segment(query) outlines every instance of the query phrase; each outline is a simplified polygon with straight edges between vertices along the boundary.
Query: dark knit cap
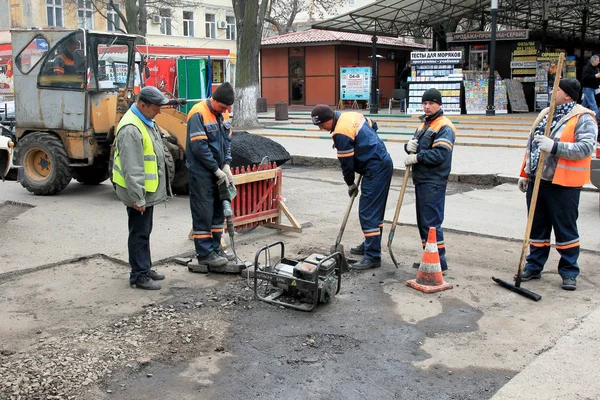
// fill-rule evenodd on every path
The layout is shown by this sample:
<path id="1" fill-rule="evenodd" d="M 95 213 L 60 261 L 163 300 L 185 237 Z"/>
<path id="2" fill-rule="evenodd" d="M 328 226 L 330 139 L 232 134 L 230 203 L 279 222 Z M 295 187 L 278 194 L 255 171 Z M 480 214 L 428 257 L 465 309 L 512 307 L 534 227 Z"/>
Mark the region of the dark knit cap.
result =
<path id="1" fill-rule="evenodd" d="M 334 112 L 328 105 L 320 104 L 313 108 L 311 113 L 312 121 L 314 125 L 318 125 L 326 122 L 334 118 Z"/>
<path id="2" fill-rule="evenodd" d="M 564 78 L 559 81 L 559 87 L 569 96 L 570 96 L 573 101 L 577 102 L 579 98 L 579 94 L 581 89 L 581 85 L 577 79 L 571 78 Z"/>
<path id="3" fill-rule="evenodd" d="M 165 105 L 169 103 L 169 99 L 157 88 L 153 86 L 147 86 L 142 88 L 138 98 L 142 101 L 147 104 L 160 105 L 160 106 Z"/>
<path id="4" fill-rule="evenodd" d="M 422 97 L 422 103 L 428 101 L 436 103 L 440 105 L 442 105 L 442 96 L 440 92 L 436 89 L 435 88 L 431 88 L 424 92 L 424 93 Z"/>
<path id="5" fill-rule="evenodd" d="M 229 82 L 225 82 L 216 89 L 212 95 L 213 99 L 221 103 L 228 105 L 232 105 L 234 102 L 234 90 L 232 86 Z"/>

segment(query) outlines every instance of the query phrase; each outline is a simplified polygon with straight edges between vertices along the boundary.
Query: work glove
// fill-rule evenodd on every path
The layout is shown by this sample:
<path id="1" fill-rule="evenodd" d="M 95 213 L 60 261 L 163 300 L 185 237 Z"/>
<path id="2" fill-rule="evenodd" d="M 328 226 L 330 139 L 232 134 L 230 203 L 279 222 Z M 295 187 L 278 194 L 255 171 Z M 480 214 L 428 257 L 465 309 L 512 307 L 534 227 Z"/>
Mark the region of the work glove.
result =
<path id="1" fill-rule="evenodd" d="M 358 188 L 356 184 L 354 182 L 353 184 L 348 186 L 348 193 L 349 197 L 353 197 L 354 195 L 358 195 Z"/>
<path id="2" fill-rule="evenodd" d="M 524 193 L 527 191 L 528 185 L 528 178 L 526 178 L 521 177 L 518 181 L 518 187 L 520 191 Z"/>
<path id="3" fill-rule="evenodd" d="M 217 185 L 219 186 L 223 184 L 224 184 L 227 186 L 229 186 L 229 182 L 227 174 L 222 170 L 221 169 L 217 169 L 214 173 L 214 174 L 217 178 Z"/>
<path id="4" fill-rule="evenodd" d="M 405 162 L 405 166 L 413 165 L 414 164 L 418 163 L 417 154 L 410 154 L 406 157 Z"/>
<path id="5" fill-rule="evenodd" d="M 543 135 L 537 135 L 533 138 L 535 142 L 542 151 L 549 153 L 552 151 L 554 144 L 554 140 L 550 138 Z"/>
<path id="6" fill-rule="evenodd" d="M 233 181 L 233 176 L 231 172 L 231 169 L 229 164 L 225 164 L 225 165 L 222 170 L 226 173 L 229 183 L 232 183 Z"/>
<path id="7" fill-rule="evenodd" d="M 417 153 L 418 143 L 417 139 L 412 139 L 407 142 L 406 151 L 407 149 L 408 153 Z"/>

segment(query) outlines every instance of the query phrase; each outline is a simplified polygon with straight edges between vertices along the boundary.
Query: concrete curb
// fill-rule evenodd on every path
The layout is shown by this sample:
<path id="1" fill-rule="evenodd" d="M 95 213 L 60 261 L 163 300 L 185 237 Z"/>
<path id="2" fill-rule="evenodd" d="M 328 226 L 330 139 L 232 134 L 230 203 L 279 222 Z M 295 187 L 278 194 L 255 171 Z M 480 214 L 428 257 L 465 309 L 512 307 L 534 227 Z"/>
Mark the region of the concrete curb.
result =
<path id="1" fill-rule="evenodd" d="M 496 186 L 507 183 L 517 184 L 519 178 L 515 177 L 498 174 L 461 174 L 451 173 L 448 181 L 468 184 L 488 186 Z M 335 158 L 317 157 L 298 155 L 292 155 L 292 159 L 288 162 L 292 165 L 299 166 L 323 168 L 339 168 L 339 161 Z M 405 169 L 399 168 L 394 168 L 394 176 L 404 176 Z M 599 192 L 599 189 L 587 186 L 582 188 L 583 191 L 594 192 Z"/>

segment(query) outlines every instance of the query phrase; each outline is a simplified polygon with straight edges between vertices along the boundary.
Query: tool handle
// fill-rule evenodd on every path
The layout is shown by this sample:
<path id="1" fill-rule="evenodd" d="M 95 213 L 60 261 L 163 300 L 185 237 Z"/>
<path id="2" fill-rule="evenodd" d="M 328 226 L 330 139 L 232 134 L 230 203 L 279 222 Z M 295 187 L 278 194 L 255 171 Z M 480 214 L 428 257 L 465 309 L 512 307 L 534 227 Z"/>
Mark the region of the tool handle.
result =
<path id="1" fill-rule="evenodd" d="M 336 239 L 336 248 L 341 242 L 342 237 L 352 208 L 355 199 L 357 195 L 358 191 L 356 193 L 351 196 L 349 204 L 345 213 L 345 215 L 341 226 Z M 356 181 L 357 188 L 360 188 L 360 186 L 362 179 L 362 175 L 359 175 L 357 182 Z"/>
<path id="2" fill-rule="evenodd" d="M 390 246 L 394 235 L 402 205 L 407 185 L 407 184 L 411 169 L 411 165 L 406 166 L 406 167 L 403 179 L 403 184 L 402 182 L 400 193 L 397 204 L 388 239 L 388 246 Z"/>
<path id="3" fill-rule="evenodd" d="M 544 162 L 545 161 L 546 153 L 540 150 L 540 155 L 537 167 L 536 175 L 530 203 L 528 217 L 523 241 L 520 261 L 515 286 L 519 287 L 521 283 L 521 279 L 525 264 L 531 230 L 536 207 L 537 200 Z M 557 65 L 557 70 L 554 81 L 550 104 L 547 116 L 547 121 L 544 134 L 547 138 L 550 134 L 553 116 L 556 103 L 556 95 L 561 77 L 562 69 L 565 57 L 564 53 L 560 53 L 559 59 Z"/>

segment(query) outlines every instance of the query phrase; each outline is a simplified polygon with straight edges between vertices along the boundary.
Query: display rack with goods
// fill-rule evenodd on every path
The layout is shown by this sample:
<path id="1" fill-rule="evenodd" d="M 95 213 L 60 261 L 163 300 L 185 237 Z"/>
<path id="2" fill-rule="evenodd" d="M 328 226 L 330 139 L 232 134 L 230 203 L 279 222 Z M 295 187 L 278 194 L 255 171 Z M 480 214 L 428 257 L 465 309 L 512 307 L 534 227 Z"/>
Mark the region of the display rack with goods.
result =
<path id="1" fill-rule="evenodd" d="M 489 73 L 478 71 L 464 71 L 465 110 L 467 114 L 485 114 L 487 109 L 489 81 Z M 494 105 L 496 114 L 505 114 L 508 112 L 507 101 L 507 95 L 505 83 L 501 79 L 497 71 L 496 72 Z"/>
<path id="2" fill-rule="evenodd" d="M 413 52 L 411 55 L 411 61 L 413 65 L 411 76 L 408 81 L 409 87 L 409 93 L 407 114 L 422 114 L 423 112 L 421 100 L 423 93 L 430 88 L 435 88 L 439 90 L 442 95 L 442 100 L 444 113 L 448 115 L 457 115 L 461 114 L 461 105 L 462 83 L 463 78 L 462 69 L 453 67 L 459 63 L 462 58 L 462 52 L 458 51 L 450 51 L 448 52 Z"/>
<path id="3" fill-rule="evenodd" d="M 556 67 L 560 54 L 561 53 L 542 53 L 537 59 L 537 63 L 535 89 L 535 110 L 541 110 L 549 106 L 550 92 L 554 81 L 554 77 L 556 73 Z M 565 69 L 563 66 L 562 76 L 565 76 Z"/>
<path id="4" fill-rule="evenodd" d="M 535 42 L 529 41 L 527 42 L 518 42 L 516 48 L 513 52 L 510 66 L 511 68 L 511 78 L 523 82 L 535 82 L 536 77 L 537 59 L 537 50 Z"/>
<path id="5" fill-rule="evenodd" d="M 566 67 L 566 72 L 564 76 L 567 78 L 576 78 L 576 57 L 574 56 L 567 56 L 566 59 L 565 63 Z"/>

